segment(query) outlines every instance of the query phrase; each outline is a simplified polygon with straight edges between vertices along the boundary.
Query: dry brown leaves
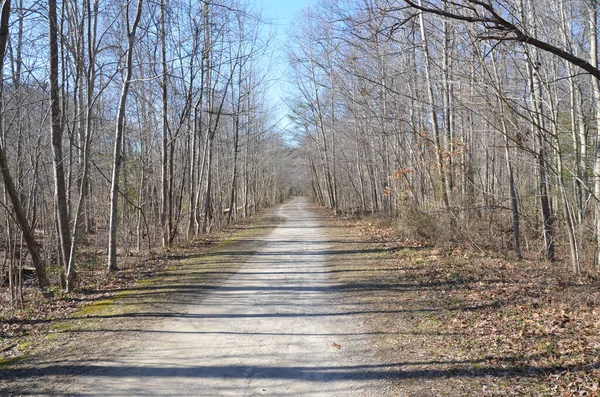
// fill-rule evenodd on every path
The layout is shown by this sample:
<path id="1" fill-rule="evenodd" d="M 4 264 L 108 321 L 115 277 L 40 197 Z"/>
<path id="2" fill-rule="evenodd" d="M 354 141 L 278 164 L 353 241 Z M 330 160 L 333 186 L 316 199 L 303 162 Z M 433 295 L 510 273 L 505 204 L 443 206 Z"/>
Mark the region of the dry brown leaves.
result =
<path id="1" fill-rule="evenodd" d="M 425 313 L 412 315 L 413 325 L 433 334 L 446 336 L 427 342 L 441 346 L 429 346 L 430 351 L 442 351 L 445 359 L 473 363 L 481 374 L 515 379 L 501 384 L 490 395 L 505 395 L 507 387 L 523 387 L 515 394 L 582 396 L 600 396 L 600 290 L 597 276 L 593 274 L 576 277 L 567 270 L 568 264 L 562 262 L 510 261 L 493 252 L 475 252 L 459 248 L 443 250 L 427 246 L 425 241 L 399 241 L 394 229 L 384 220 L 367 218 L 362 220 L 343 220 L 344 224 L 381 249 L 387 250 L 388 255 L 379 254 L 379 261 L 386 263 L 371 280 L 391 280 L 397 286 L 416 285 L 416 291 L 407 289 L 399 292 L 403 308 L 429 308 Z M 535 386 L 519 384 L 526 378 L 535 380 Z M 487 394 L 485 386 L 476 393 Z M 382 290 L 381 296 L 389 293 Z"/>

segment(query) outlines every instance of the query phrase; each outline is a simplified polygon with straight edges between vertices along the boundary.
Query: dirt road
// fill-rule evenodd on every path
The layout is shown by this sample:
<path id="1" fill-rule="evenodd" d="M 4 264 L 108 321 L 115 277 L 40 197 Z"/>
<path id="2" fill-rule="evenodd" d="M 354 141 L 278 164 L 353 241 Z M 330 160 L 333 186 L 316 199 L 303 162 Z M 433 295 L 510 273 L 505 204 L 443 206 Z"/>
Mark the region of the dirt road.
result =
<path id="1" fill-rule="evenodd" d="M 265 241 L 259 251 L 245 259 L 245 265 L 221 285 L 192 303 L 171 304 L 169 318 L 148 323 L 145 329 L 126 340 L 116 340 L 114 350 L 93 355 L 102 359 L 79 358 L 65 363 L 46 363 L 47 374 L 52 377 L 50 395 L 139 396 L 386 396 L 379 379 L 386 377 L 386 365 L 377 362 L 373 357 L 366 334 L 361 332 L 361 315 L 346 303 L 340 302 L 334 288 L 330 287 L 327 268 L 328 245 L 315 217 L 309 210 L 306 199 L 296 198 L 278 210 L 278 216 L 284 219 Z"/>

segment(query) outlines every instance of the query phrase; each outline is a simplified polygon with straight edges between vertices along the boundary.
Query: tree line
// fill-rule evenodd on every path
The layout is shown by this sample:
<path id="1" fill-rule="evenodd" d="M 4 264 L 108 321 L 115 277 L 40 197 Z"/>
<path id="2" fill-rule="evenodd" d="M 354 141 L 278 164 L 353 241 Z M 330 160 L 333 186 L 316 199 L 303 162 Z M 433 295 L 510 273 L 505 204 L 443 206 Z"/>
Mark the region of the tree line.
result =
<path id="1" fill-rule="evenodd" d="M 90 240 L 106 241 L 106 271 L 118 270 L 117 252 L 152 250 L 157 245 L 167 248 L 252 214 L 260 208 L 281 201 L 286 193 L 286 167 L 292 155 L 278 132 L 268 97 L 270 38 L 262 14 L 243 1 L 137 0 L 48 0 L 44 2 L 25 0 L 3 0 L 0 28 L 0 168 L 2 172 L 2 250 L 1 285 L 9 284 L 13 302 L 19 299 L 23 270 L 31 262 L 40 288 L 56 282 L 68 292 L 77 285 L 77 251 Z"/>
<path id="2" fill-rule="evenodd" d="M 550 261 L 567 256 L 575 274 L 598 265 L 600 261 L 600 70 L 598 66 L 598 18 L 600 3 L 596 0 L 367 0 L 322 0 L 303 11 L 290 38 L 289 60 L 293 69 L 291 102 L 299 145 L 306 157 L 311 177 L 311 189 L 318 202 L 338 212 L 385 214 L 397 220 L 418 237 L 433 239 L 442 235 L 446 242 L 466 241 L 481 249 L 490 247 L 513 250 L 516 258 L 521 258 L 525 249 Z"/>

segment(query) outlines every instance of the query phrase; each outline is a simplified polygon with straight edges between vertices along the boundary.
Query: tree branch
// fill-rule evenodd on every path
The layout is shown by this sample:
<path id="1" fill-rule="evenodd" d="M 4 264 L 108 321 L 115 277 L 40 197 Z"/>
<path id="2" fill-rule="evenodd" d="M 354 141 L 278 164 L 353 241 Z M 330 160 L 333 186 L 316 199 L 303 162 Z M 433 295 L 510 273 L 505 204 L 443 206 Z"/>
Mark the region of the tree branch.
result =
<path id="1" fill-rule="evenodd" d="M 441 0 L 445 3 L 469 9 L 475 12 L 472 7 L 464 5 L 464 2 L 472 4 L 482 7 L 489 15 L 485 16 L 472 16 L 454 13 L 431 6 L 425 6 L 418 4 L 411 0 L 404 0 L 409 6 L 422 12 L 429 13 L 456 20 L 472 23 L 479 23 L 483 25 L 486 30 L 493 30 L 500 34 L 482 35 L 477 36 L 481 39 L 490 39 L 502 41 L 515 41 L 530 45 L 557 56 L 570 63 L 582 69 L 600 81 L 600 70 L 584 59 L 580 58 L 565 50 L 545 41 L 536 38 L 531 36 L 520 29 L 513 23 L 503 18 L 490 3 L 479 0 L 463 0 L 462 4 L 448 0 Z"/>

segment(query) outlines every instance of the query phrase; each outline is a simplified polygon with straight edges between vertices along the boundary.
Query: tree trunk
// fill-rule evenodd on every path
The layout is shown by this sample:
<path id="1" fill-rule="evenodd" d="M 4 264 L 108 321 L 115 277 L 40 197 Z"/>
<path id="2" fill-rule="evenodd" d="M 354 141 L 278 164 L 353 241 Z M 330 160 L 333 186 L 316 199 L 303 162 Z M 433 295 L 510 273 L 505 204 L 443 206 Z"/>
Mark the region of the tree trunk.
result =
<path id="1" fill-rule="evenodd" d="M 595 216 L 595 227 L 597 247 L 596 248 L 596 266 L 600 266 L 600 79 L 597 77 L 591 77 L 594 96 L 594 107 L 596 127 L 594 170 L 594 176 Z M 589 17 L 590 41 L 590 64 L 598 69 L 598 25 L 597 21 L 598 15 L 597 7 L 599 3 L 595 0 L 590 0 L 589 9 L 588 7 Z"/>
<path id="2" fill-rule="evenodd" d="M 424 20 L 423 13 L 419 13 L 419 19 L 420 31 L 423 50 L 425 58 L 424 67 L 427 92 L 430 108 L 430 117 L 431 127 L 433 130 L 436 155 L 436 163 L 440 177 L 443 202 L 444 205 L 448 210 L 450 206 L 449 197 L 449 187 L 443 160 L 443 149 L 437 111 L 435 103 L 435 99 L 430 69 L 431 58 L 429 52 Z"/>
<path id="3" fill-rule="evenodd" d="M 107 272 L 118 270 L 116 261 L 117 251 L 116 243 L 118 218 L 119 175 L 122 159 L 122 143 L 125 126 L 125 110 L 127 98 L 131 81 L 132 71 L 132 65 L 133 47 L 135 40 L 136 32 L 141 16 L 143 0 L 138 0 L 135 19 L 130 27 L 129 16 L 129 8 L 131 0 L 128 0 L 125 11 L 127 22 L 127 34 L 128 38 L 126 50 L 125 78 L 123 84 L 118 107 L 117 120 L 114 139 L 113 164 L 112 176 L 111 180 L 109 226 L 108 258 L 107 265 Z"/>
<path id="4" fill-rule="evenodd" d="M 162 232 L 162 244 L 164 248 L 169 248 L 169 238 L 170 232 L 169 228 L 170 220 L 168 218 L 169 197 L 171 193 L 169 189 L 168 172 L 169 135 L 168 120 L 168 98 L 167 87 L 168 75 L 166 57 L 166 35 L 165 20 L 166 16 L 165 9 L 165 0 L 161 0 L 160 5 L 160 23 L 161 53 L 161 65 L 162 69 L 161 84 L 161 112 L 162 134 L 161 161 L 161 207 L 160 220 Z"/>
<path id="5" fill-rule="evenodd" d="M 62 148 L 63 126 L 61 116 L 58 77 L 58 38 L 57 7 L 56 0 L 48 0 L 49 40 L 49 62 L 50 66 L 49 70 L 51 111 L 51 128 L 54 171 L 54 198 L 56 209 L 59 242 L 62 264 L 61 286 L 68 291 L 72 290 L 75 276 L 74 263 L 70 258 L 71 241 L 69 223 L 69 217 L 65 181 L 63 152 Z"/>

